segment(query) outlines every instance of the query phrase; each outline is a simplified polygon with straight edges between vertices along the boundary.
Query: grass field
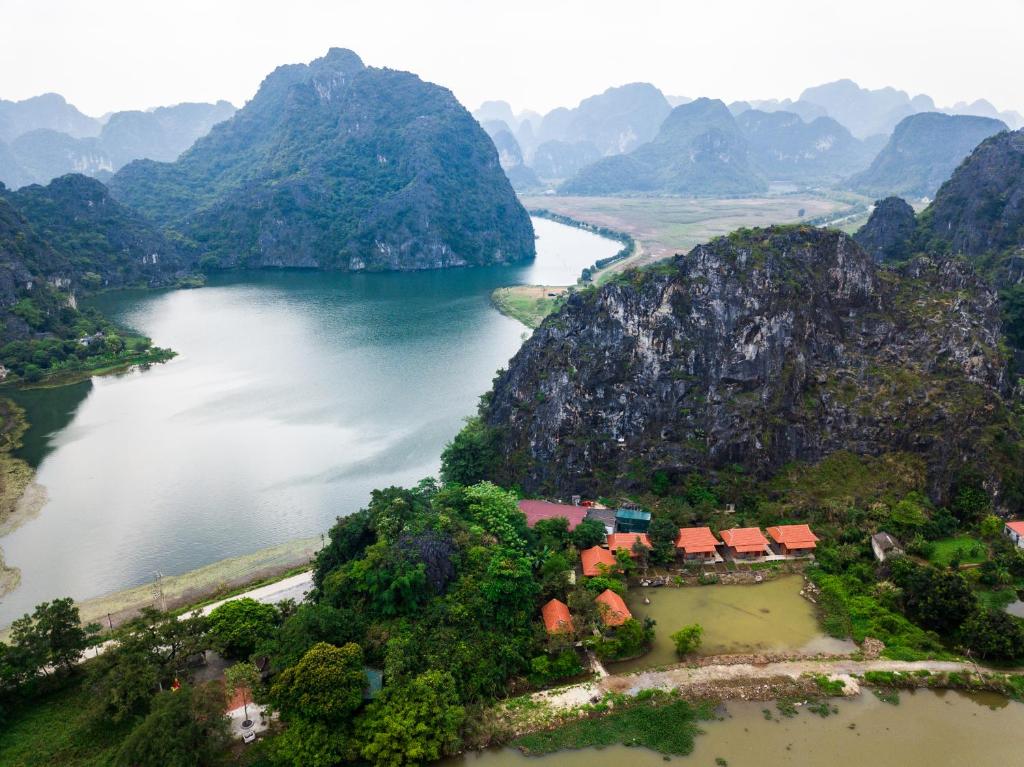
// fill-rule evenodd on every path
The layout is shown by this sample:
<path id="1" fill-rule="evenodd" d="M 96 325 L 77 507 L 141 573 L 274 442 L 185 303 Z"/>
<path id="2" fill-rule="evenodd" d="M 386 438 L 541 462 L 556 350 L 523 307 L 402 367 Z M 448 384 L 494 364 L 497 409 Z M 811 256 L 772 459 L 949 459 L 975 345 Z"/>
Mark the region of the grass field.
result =
<path id="1" fill-rule="evenodd" d="M 824 195 L 806 193 L 731 199 L 526 196 L 521 200 L 528 209 L 544 209 L 580 220 L 628 233 L 641 244 L 641 253 L 612 267 L 617 270 L 653 262 L 689 249 L 716 236 L 725 234 L 738 228 L 790 223 L 832 215 L 838 216 L 852 207 L 867 202 L 867 198 L 849 194 Z"/>
<path id="2" fill-rule="evenodd" d="M 524 286 L 501 287 L 493 291 L 491 298 L 496 308 L 504 314 L 521 322 L 528 327 L 537 328 L 545 317 L 554 311 L 561 305 L 566 288 L 561 286 Z M 556 297 L 550 296 L 556 292 Z"/>
<path id="3" fill-rule="evenodd" d="M 55 765 L 63 767 L 103 767 L 113 764 L 117 747 L 131 728 L 131 722 L 119 727 L 107 723 L 96 725 L 90 715 L 90 690 L 78 680 L 62 690 L 45 696 L 29 705 L 11 712 L 0 730 L 0 767 L 49 767 Z"/>
<path id="4" fill-rule="evenodd" d="M 947 566 L 953 558 L 959 554 L 960 564 L 977 564 L 985 561 L 987 557 L 987 547 L 981 540 L 967 535 L 961 535 L 950 538 L 942 539 L 934 542 L 934 547 L 929 557 L 931 563 L 940 566 Z"/>

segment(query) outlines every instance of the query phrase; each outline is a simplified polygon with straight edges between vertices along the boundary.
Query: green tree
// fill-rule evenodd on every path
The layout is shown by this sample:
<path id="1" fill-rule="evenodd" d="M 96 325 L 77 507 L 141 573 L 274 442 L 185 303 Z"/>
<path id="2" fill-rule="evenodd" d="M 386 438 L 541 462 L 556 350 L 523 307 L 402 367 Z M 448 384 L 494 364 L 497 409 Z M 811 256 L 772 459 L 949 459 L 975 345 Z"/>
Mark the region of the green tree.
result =
<path id="1" fill-rule="evenodd" d="M 572 532 L 571 537 L 573 543 L 578 549 L 583 550 L 604 544 L 607 539 L 607 535 L 605 527 L 603 523 L 594 519 L 585 519 L 576 526 Z"/>
<path id="2" fill-rule="evenodd" d="M 902 589 L 904 610 L 910 618 L 922 626 L 935 631 L 950 640 L 959 629 L 961 625 L 976 609 L 976 599 L 970 587 L 962 575 L 957 572 L 918 565 L 906 558 L 900 558 L 892 562 L 892 580 Z"/>
<path id="3" fill-rule="evenodd" d="M 20 651 L 25 664 L 34 664 L 33 669 L 43 670 L 47 665 L 67 671 L 76 665 L 87 647 L 92 644 L 100 628 L 97 624 L 82 627 L 78 608 L 70 597 L 39 604 L 31 615 L 27 614 L 13 622 L 11 629 L 12 645 Z"/>
<path id="4" fill-rule="evenodd" d="M 652 558 L 658 563 L 664 565 L 670 564 L 675 558 L 675 545 L 679 535 L 679 526 L 666 516 L 658 516 L 652 520 L 648 535 L 653 547 Z"/>
<path id="5" fill-rule="evenodd" d="M 1001 535 L 1004 525 L 1003 520 L 997 516 L 993 515 L 987 515 L 981 522 L 979 526 L 979 530 L 982 536 L 989 539 L 994 539 Z"/>
<path id="6" fill-rule="evenodd" d="M 630 551 L 620 547 L 615 553 L 616 569 L 621 572 L 624 578 L 628 578 L 636 568 L 636 564 L 630 554 Z"/>
<path id="7" fill-rule="evenodd" d="M 347 728 L 340 728 L 302 719 L 291 720 L 283 732 L 269 740 L 266 748 L 269 762 L 276 767 L 334 767 L 338 765 L 356 762 L 358 755 Z"/>
<path id="8" fill-rule="evenodd" d="M 685 656 L 697 650 L 700 646 L 702 641 L 703 629 L 700 624 L 690 624 L 671 634 L 671 638 L 675 646 L 678 656 Z"/>
<path id="9" fill-rule="evenodd" d="M 274 634 L 279 618 L 278 610 L 272 605 L 261 603 L 251 598 L 242 598 L 229 601 L 213 610 L 209 616 L 209 636 L 213 647 L 226 657 L 234 659 L 248 659 L 261 641 L 268 639 Z"/>
<path id="10" fill-rule="evenodd" d="M 159 693 L 154 700 L 149 714 L 125 739 L 117 754 L 117 764 L 127 767 L 204 767 L 221 763 L 230 739 L 228 718 L 224 714 L 225 700 L 222 688 L 216 682 L 198 687 L 184 685 L 178 690 Z"/>
<path id="11" fill-rule="evenodd" d="M 455 693 L 455 682 L 449 674 L 434 670 L 421 674 L 405 685 L 389 685 L 381 696 L 369 708 L 357 726 L 357 731 L 364 744 L 361 751 L 363 758 L 376 767 L 402 767 L 406 765 L 419 765 L 435 761 L 456 751 L 460 743 L 459 733 L 466 714 Z"/>
<path id="12" fill-rule="evenodd" d="M 526 548 L 527 528 L 525 515 L 519 510 L 516 495 L 490 482 L 482 482 L 465 489 L 465 494 L 468 504 L 468 512 L 471 518 L 487 532 L 494 536 L 503 544 L 521 550 Z"/>
<path id="13" fill-rule="evenodd" d="M 485 424 L 479 417 L 468 418 L 464 427 L 444 449 L 441 455 L 441 477 L 444 482 L 468 486 L 491 478 L 500 460 L 498 432 Z"/>
<path id="14" fill-rule="evenodd" d="M 161 668 L 151 654 L 114 645 L 89 664 L 89 676 L 95 715 L 119 723 L 147 713 L 154 694 L 161 684 Z"/>
<path id="15" fill-rule="evenodd" d="M 561 551 L 567 546 L 570 540 L 569 524 L 567 519 L 562 517 L 549 518 L 537 521 L 532 529 L 538 549 L 546 549 L 552 551 Z"/>
<path id="16" fill-rule="evenodd" d="M 326 604 L 301 604 L 292 616 L 288 617 L 271 639 L 258 646 L 256 654 L 269 656 L 272 670 L 276 673 L 297 664 L 308 650 L 320 641 L 333 645 L 341 646 L 350 642 L 360 642 L 367 629 L 367 620 L 362 612 L 348 608 L 336 608 Z"/>
<path id="17" fill-rule="evenodd" d="M 362 651 L 358 644 L 350 643 L 339 648 L 325 643 L 318 643 L 312 647 L 294 667 L 287 669 L 278 676 L 271 688 L 270 699 L 285 719 L 297 718 L 328 724 L 346 722 L 362 704 L 367 679 L 364 671 Z"/>
<path id="18" fill-rule="evenodd" d="M 1019 622 L 1001 610 L 977 610 L 964 622 L 961 633 L 961 641 L 978 657 L 985 660 L 1006 661 L 1013 661 L 1024 657 L 1024 629 Z"/>
<path id="19" fill-rule="evenodd" d="M 248 710 L 248 705 L 251 701 L 252 696 L 260 683 L 260 674 L 255 665 L 246 661 L 234 664 L 225 671 L 225 688 L 228 698 L 232 699 L 238 693 L 242 693 L 245 720 L 249 721 Z"/>

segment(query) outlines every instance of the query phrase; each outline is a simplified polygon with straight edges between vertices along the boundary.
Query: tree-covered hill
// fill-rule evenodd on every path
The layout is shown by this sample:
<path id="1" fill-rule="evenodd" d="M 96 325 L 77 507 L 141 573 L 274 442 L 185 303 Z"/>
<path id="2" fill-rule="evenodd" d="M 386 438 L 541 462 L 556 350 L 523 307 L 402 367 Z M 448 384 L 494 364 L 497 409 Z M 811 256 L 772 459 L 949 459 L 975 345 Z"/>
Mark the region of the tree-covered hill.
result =
<path id="1" fill-rule="evenodd" d="M 308 267 L 360 270 L 415 269 L 516 262 L 534 257 L 533 227 L 501 170 L 495 148 L 480 126 L 449 91 L 405 72 L 367 67 L 352 51 L 336 49 L 311 63 L 279 67 L 265 79 L 255 97 L 229 120 L 218 125 L 175 163 L 135 162 L 121 170 L 111 181 L 113 196 L 186 237 L 202 254 L 205 266 Z"/>

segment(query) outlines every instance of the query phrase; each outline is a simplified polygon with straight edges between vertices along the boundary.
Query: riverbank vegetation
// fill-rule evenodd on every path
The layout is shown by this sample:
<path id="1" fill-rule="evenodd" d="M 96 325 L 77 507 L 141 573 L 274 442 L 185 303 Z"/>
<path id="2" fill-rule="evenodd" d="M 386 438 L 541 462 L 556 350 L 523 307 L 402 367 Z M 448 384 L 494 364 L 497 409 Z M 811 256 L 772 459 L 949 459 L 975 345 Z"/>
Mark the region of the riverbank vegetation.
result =
<path id="1" fill-rule="evenodd" d="M 491 295 L 491 301 L 501 313 L 518 321 L 530 328 L 536 328 L 550 314 L 556 311 L 564 302 L 569 289 L 565 287 L 551 286 L 530 286 L 523 285 L 495 289 Z"/>

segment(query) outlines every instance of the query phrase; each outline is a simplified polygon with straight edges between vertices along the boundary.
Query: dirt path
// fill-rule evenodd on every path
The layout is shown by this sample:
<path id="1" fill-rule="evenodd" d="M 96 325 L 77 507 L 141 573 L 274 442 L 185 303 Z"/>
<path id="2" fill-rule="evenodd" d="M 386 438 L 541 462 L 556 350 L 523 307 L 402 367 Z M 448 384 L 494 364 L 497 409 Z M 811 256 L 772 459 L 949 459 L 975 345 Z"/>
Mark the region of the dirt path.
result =
<path id="1" fill-rule="evenodd" d="M 713 686 L 726 687 L 733 683 L 762 680 L 768 682 L 782 678 L 797 679 L 803 676 L 821 674 L 844 680 L 848 694 L 853 694 L 860 689 L 852 677 L 869 671 L 930 672 L 975 672 L 979 668 L 970 662 L 928 661 L 911 662 L 884 660 L 854 660 L 838 658 L 830 660 L 806 660 L 773 662 L 762 664 L 740 663 L 714 663 L 697 667 L 676 667 L 663 670 L 641 672 L 625 675 L 610 675 L 594 681 L 537 693 L 532 698 L 539 702 L 544 702 L 552 709 L 571 709 L 584 704 L 609 692 L 624 693 L 632 695 L 647 689 L 699 688 Z"/>

